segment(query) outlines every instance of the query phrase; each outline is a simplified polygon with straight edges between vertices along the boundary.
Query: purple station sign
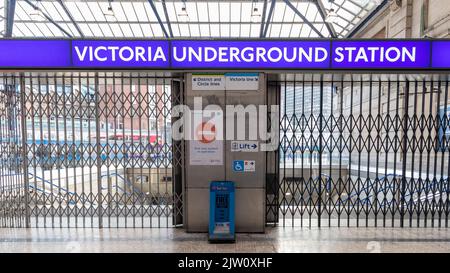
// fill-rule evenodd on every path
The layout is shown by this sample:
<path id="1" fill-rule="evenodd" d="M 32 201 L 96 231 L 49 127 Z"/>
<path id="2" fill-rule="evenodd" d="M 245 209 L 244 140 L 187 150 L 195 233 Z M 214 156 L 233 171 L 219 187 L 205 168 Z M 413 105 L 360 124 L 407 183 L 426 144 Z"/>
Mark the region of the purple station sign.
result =
<path id="1" fill-rule="evenodd" d="M 0 69 L 29 68 L 48 68 L 75 69 L 79 68 L 118 69 L 122 68 L 149 69 L 184 69 L 188 70 L 209 69 L 250 69 L 259 70 L 282 69 L 317 69 L 321 70 L 334 69 L 450 69 L 450 40 L 301 40 L 297 41 L 289 40 L 0 40 Z"/>
<path id="2" fill-rule="evenodd" d="M 450 41 L 433 41 L 432 44 L 432 52 L 431 56 L 432 66 L 434 68 L 450 68 Z"/>

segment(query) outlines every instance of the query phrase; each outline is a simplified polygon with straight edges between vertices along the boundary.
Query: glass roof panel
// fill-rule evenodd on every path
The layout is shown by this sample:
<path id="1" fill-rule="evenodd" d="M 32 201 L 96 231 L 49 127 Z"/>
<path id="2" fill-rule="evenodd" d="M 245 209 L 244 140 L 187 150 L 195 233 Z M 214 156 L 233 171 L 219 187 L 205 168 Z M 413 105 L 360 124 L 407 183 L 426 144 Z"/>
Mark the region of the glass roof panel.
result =
<path id="1" fill-rule="evenodd" d="M 91 28 L 88 24 L 82 23 L 80 24 L 79 25 L 79 26 L 81 30 L 84 34 L 84 35 L 89 36 L 93 36 L 93 34 L 91 30 Z"/>
<path id="2" fill-rule="evenodd" d="M 160 25 L 158 24 L 154 24 L 154 23 L 150 25 L 153 31 L 154 35 L 154 37 L 158 37 L 160 38 L 164 37 L 164 33 L 163 33 Z"/>
<path id="3" fill-rule="evenodd" d="M 136 36 L 132 28 L 131 29 L 131 25 L 127 24 L 120 24 L 120 26 L 123 32 L 125 37 L 136 37 Z"/>
<path id="4" fill-rule="evenodd" d="M 185 20 L 188 21 L 194 22 L 199 21 L 199 17 L 198 6 L 196 2 L 185 2 L 186 12 L 189 18 Z M 174 2 L 173 1 L 172 6 L 176 6 L 172 13 L 178 20 L 182 20 L 182 18 L 179 18 L 181 14 L 182 8 L 183 7 L 182 3 Z M 200 13 L 201 13 L 206 15 L 203 9 Z"/>
<path id="5" fill-rule="evenodd" d="M 239 25 L 235 24 L 231 24 L 230 27 L 230 37 L 239 37 L 240 35 L 240 29 Z"/>
<path id="6" fill-rule="evenodd" d="M 107 5 L 101 5 L 97 2 L 95 3 L 88 3 L 88 4 L 90 11 L 93 15 L 96 21 L 105 21 L 106 19 L 104 13 L 107 9 Z M 104 4 L 106 3 L 102 3 L 100 4 Z"/>
<path id="7" fill-rule="evenodd" d="M 228 24 L 221 24 L 220 27 L 220 31 L 221 37 L 230 37 L 230 25 Z"/>
<path id="8" fill-rule="evenodd" d="M 304 15 L 308 13 L 310 9 L 311 5 L 312 7 L 311 3 L 297 3 L 297 7 L 296 5 L 298 11 L 302 11 L 300 12 Z M 292 21 L 295 22 L 303 22 L 303 20 L 299 16 L 294 13 L 294 15 L 293 20 L 289 21 L 292 23 Z M 292 10 L 291 8 L 290 10 Z"/>
<path id="9" fill-rule="evenodd" d="M 199 21 L 208 22 L 209 20 L 209 15 L 207 3 L 203 2 L 198 2 L 200 3 L 196 3 L 195 12 L 193 12 L 193 18 L 189 18 L 191 22 L 192 22 L 196 21 L 195 17 L 196 15 L 198 19 L 197 20 Z M 191 17 L 190 12 L 188 12 L 189 16 L 190 17 Z M 187 11 L 189 10 L 187 9 L 186 9 Z"/>
<path id="10" fill-rule="evenodd" d="M 238 12 L 239 10 L 241 18 L 240 19 L 241 22 L 251 22 L 252 8 L 252 3 L 250 2 L 242 2 L 241 9 L 235 11 Z"/>
<path id="11" fill-rule="evenodd" d="M 18 23 L 14 25 L 16 26 L 15 27 L 20 35 L 23 36 L 32 36 L 33 34 L 29 28 L 22 23 Z"/>
<path id="12" fill-rule="evenodd" d="M 125 12 L 129 12 L 124 10 L 122 7 L 121 2 L 117 1 L 117 2 L 115 1 L 111 3 L 113 14 L 114 12 L 114 16 L 117 21 L 127 21 L 127 16 L 126 18 Z"/>
<path id="13" fill-rule="evenodd" d="M 139 38 L 204 37 L 233 37 L 237 38 L 260 37 L 261 25 L 266 29 L 266 37 L 299 38 L 319 37 L 318 33 L 310 28 L 301 17 L 305 17 L 325 38 L 331 36 L 325 24 L 325 19 L 320 14 L 316 0 L 290 0 L 293 9 L 282 0 L 276 0 L 271 12 L 272 0 L 268 0 L 265 6 L 265 0 L 164 0 L 153 0 L 157 15 L 153 10 L 148 0 L 62 0 L 70 15 L 67 14 L 62 5 L 56 0 L 17 0 L 13 31 L 13 37 L 66 37 L 70 35 L 74 37 L 96 37 Z M 332 8 L 338 15 L 330 25 L 334 28 L 339 37 L 344 37 L 377 7 L 378 0 L 317 0 L 321 2 L 325 15 L 329 14 Z M 4 5 L 4 1 L 0 1 L 0 36 L 5 34 L 6 11 Z M 81 29 L 82 34 L 77 30 L 77 26 Z"/>
<path id="14" fill-rule="evenodd" d="M 149 24 L 141 24 L 142 32 L 143 30 L 143 35 L 146 37 L 152 37 L 154 36 L 151 28 Z"/>
<path id="15" fill-rule="evenodd" d="M 64 36 L 59 33 L 59 30 L 53 28 L 53 25 L 48 23 L 43 22 L 41 23 L 37 23 L 36 26 L 41 31 L 42 31 L 45 36 L 53 37 Z"/>
<path id="16" fill-rule="evenodd" d="M 48 28 L 55 37 L 64 37 L 64 35 L 54 24 L 50 23 L 45 23 L 47 28 Z M 65 27 L 66 30 L 68 28 L 66 27 L 62 25 L 62 27 Z"/>
<path id="17" fill-rule="evenodd" d="M 40 14 L 33 14 L 33 8 L 24 2 L 20 2 L 20 1 L 16 3 L 15 14 L 16 16 L 19 15 L 21 19 L 31 21 L 40 21 L 44 20 L 44 18 L 40 16 L 38 15 Z M 31 15 L 33 15 L 33 20 L 31 19 Z M 17 19 L 19 18 L 15 18 L 15 22 Z"/>
<path id="18" fill-rule="evenodd" d="M 136 13 L 137 20 L 141 22 L 144 22 L 149 20 L 144 7 L 144 3 L 140 2 L 136 2 L 138 3 L 133 3 L 134 9 L 134 10 Z"/>
<path id="19" fill-rule="evenodd" d="M 191 37 L 200 37 L 200 29 L 198 24 L 188 24 L 189 28 L 189 32 Z"/>
<path id="20" fill-rule="evenodd" d="M 260 24 L 258 23 L 254 23 L 250 24 L 250 37 L 255 38 L 259 37 L 260 33 Z"/>
<path id="21" fill-rule="evenodd" d="M 97 24 L 90 24 L 90 28 L 92 31 L 94 35 L 94 36 L 99 37 L 111 37 L 112 35 L 110 30 L 108 26 L 107 25 Z"/>
<path id="22" fill-rule="evenodd" d="M 232 10 L 230 8 L 230 3 L 220 3 L 219 7 L 220 15 L 220 21 L 223 22 L 229 22 L 230 20 L 231 12 Z"/>
<path id="23" fill-rule="evenodd" d="M 180 12 L 182 7 L 183 7 L 183 3 L 179 2 L 174 2 L 170 3 L 166 3 L 166 7 L 169 18 L 169 21 L 173 22 L 177 22 L 178 20 L 178 12 Z"/>
<path id="24" fill-rule="evenodd" d="M 210 22 L 219 22 L 219 6 L 217 2 L 211 3 L 208 2 L 207 5 L 208 5 L 208 9 Z"/>
<path id="25" fill-rule="evenodd" d="M 306 14 L 305 15 L 306 18 L 311 22 L 315 22 L 317 18 L 318 14 L 318 10 L 315 5 L 310 5 L 310 6 Z"/>
<path id="26" fill-rule="evenodd" d="M 235 2 L 231 2 L 233 3 L 230 3 L 230 22 L 240 22 L 241 14 L 240 10 L 241 10 L 242 3 Z"/>
<path id="27" fill-rule="evenodd" d="M 273 38 L 278 38 L 279 36 L 280 31 L 281 29 L 281 25 L 279 24 L 274 24 L 270 25 L 270 28 L 268 32 L 268 37 Z"/>
<path id="28" fill-rule="evenodd" d="M 119 24 L 113 23 L 111 23 L 109 24 L 112 30 L 112 32 L 115 38 L 116 37 L 123 37 L 124 35 L 122 30 Z"/>
<path id="29" fill-rule="evenodd" d="M 279 37 L 290 37 L 290 30 L 291 30 L 289 25 L 285 24 L 281 26 L 280 33 Z"/>
<path id="30" fill-rule="evenodd" d="M 189 26 L 188 24 L 179 24 L 179 29 L 180 33 L 179 36 L 182 37 L 190 37 L 191 35 L 190 31 Z"/>
<path id="31" fill-rule="evenodd" d="M 0 1 L 0 36 L 4 36 L 5 26 L 6 10 L 4 4 L 5 3 L 4 1 Z"/>
<path id="32" fill-rule="evenodd" d="M 41 7 L 43 11 L 47 14 L 51 15 L 53 20 L 63 20 L 67 21 L 70 19 L 69 18 L 65 12 L 63 11 L 61 6 L 59 3 L 51 2 L 42 2 Z"/>
<path id="33" fill-rule="evenodd" d="M 29 15 L 24 9 L 21 5 L 17 5 L 15 11 L 15 20 L 28 20 L 30 19 Z M 6 20 L 6 9 L 4 15 Z M 5 26 L 2 23 L 3 27 Z"/>
<path id="34" fill-rule="evenodd" d="M 70 9 L 71 14 L 74 19 L 74 20 L 79 21 L 83 21 L 84 19 L 80 11 L 76 2 L 67 1 L 65 4 L 68 9 L 69 11 Z M 100 4 L 102 4 L 101 2 Z"/>
<path id="35" fill-rule="evenodd" d="M 220 37 L 219 24 L 212 24 L 210 25 L 211 37 Z"/>
<path id="36" fill-rule="evenodd" d="M 281 2 L 275 5 L 273 13 L 272 21 L 277 22 L 282 22 L 285 18 L 284 19 L 284 14 L 286 7 L 285 3 L 281 3 Z"/>
<path id="37" fill-rule="evenodd" d="M 95 18 L 100 16 L 99 14 L 95 14 L 98 16 L 94 16 L 94 14 L 92 14 L 91 10 L 87 2 L 76 2 L 77 7 L 79 10 L 81 14 L 83 19 L 89 21 L 95 21 Z"/>
<path id="38" fill-rule="evenodd" d="M 362 7 L 355 2 L 351 1 L 342 1 L 342 2 L 341 6 L 346 9 L 350 12 L 353 12 L 355 14 L 361 11 Z"/>
<path id="39" fill-rule="evenodd" d="M 129 2 L 123 2 L 122 4 L 121 2 L 122 8 L 122 9 L 125 13 L 126 19 L 129 21 L 137 21 L 137 18 L 133 3 Z"/>
<path id="40" fill-rule="evenodd" d="M 239 37 L 243 37 L 248 38 L 250 35 L 250 25 L 248 24 L 242 24 L 240 27 L 240 32 Z"/>
<path id="41" fill-rule="evenodd" d="M 300 37 L 300 29 L 301 29 L 300 25 L 292 25 L 290 30 L 290 34 L 289 37 Z"/>
<path id="42" fill-rule="evenodd" d="M 207 24 L 199 24 L 199 29 L 200 37 L 207 38 L 205 37 L 210 37 L 210 26 Z"/>

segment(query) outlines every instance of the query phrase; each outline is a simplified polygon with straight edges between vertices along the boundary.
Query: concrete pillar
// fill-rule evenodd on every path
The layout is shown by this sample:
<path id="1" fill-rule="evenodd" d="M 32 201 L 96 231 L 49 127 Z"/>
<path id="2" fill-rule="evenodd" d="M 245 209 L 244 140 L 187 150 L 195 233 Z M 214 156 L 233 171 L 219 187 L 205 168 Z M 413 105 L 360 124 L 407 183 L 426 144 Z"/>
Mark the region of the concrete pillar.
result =
<path id="1" fill-rule="evenodd" d="M 198 163 L 199 155 L 194 149 L 201 147 L 204 143 L 199 144 L 197 140 L 186 141 L 185 186 L 185 197 L 184 201 L 185 215 L 185 227 L 188 232 L 207 232 L 209 217 L 209 186 L 211 181 L 222 181 L 226 180 L 235 182 L 236 189 L 235 196 L 236 232 L 264 232 L 265 226 L 265 195 L 266 157 L 265 152 L 258 151 L 235 152 L 231 151 L 232 140 L 225 140 L 226 131 L 232 129 L 227 127 L 224 117 L 233 118 L 231 113 L 226 112 L 226 105 L 255 105 L 257 110 L 259 105 L 265 105 L 267 100 L 265 75 L 260 73 L 256 74 L 259 79 L 257 90 L 193 90 L 193 76 L 190 72 L 186 77 L 186 101 L 190 109 L 194 109 L 194 97 L 201 97 L 203 101 L 203 108 L 207 105 L 214 104 L 220 106 L 223 110 L 222 120 L 224 125 L 223 140 L 214 140 L 214 146 L 215 152 L 206 158 L 217 161 Z M 246 160 L 255 164 L 255 171 L 237 172 L 232 168 L 235 160 Z M 251 130 L 257 130 L 254 122 L 248 123 L 250 115 L 246 115 L 246 130 L 245 134 L 247 141 Z M 234 116 L 234 131 L 237 132 L 236 116 Z M 259 148 L 261 142 L 258 135 Z M 214 75 L 206 76 L 204 77 L 214 77 Z M 221 77 L 223 74 L 215 76 Z M 192 128 L 194 132 L 197 128 Z"/>

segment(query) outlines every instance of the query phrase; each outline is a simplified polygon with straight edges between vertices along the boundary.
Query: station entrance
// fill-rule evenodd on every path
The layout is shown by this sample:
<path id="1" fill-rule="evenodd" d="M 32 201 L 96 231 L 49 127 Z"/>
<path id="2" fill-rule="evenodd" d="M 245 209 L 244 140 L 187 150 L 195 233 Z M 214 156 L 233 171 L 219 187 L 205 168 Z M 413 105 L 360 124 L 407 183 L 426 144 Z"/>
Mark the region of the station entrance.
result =
<path id="1" fill-rule="evenodd" d="M 185 225 L 185 174 L 187 163 L 185 141 L 173 141 L 171 127 L 176 119 L 171 112 L 174 105 L 186 104 L 187 74 L 163 72 L 28 72 L 0 74 L 0 132 L 2 153 L 0 187 L 0 226 L 6 227 L 176 227 Z M 265 224 L 279 226 L 328 226 L 447 227 L 450 208 L 450 188 L 448 175 L 450 171 L 449 75 L 445 74 L 369 74 L 341 73 L 265 74 L 263 78 L 267 90 L 265 103 L 279 106 L 279 144 L 276 150 L 265 152 L 265 199 L 260 204 L 265 210 Z"/>

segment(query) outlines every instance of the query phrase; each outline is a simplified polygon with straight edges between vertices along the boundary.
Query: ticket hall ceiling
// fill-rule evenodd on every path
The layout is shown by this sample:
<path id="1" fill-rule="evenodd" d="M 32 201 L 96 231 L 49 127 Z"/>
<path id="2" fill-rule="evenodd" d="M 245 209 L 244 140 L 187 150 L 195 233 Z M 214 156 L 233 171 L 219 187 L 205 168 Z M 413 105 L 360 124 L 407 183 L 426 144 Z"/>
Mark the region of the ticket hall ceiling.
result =
<path id="1" fill-rule="evenodd" d="M 183 0 L 0 0 L 0 36 L 8 38 L 147 38 L 296 38 L 342 38 L 351 37 L 357 28 L 371 18 L 372 14 L 386 4 L 389 0 L 238 0 L 212 1 L 200 0 L 193 1 Z"/>

